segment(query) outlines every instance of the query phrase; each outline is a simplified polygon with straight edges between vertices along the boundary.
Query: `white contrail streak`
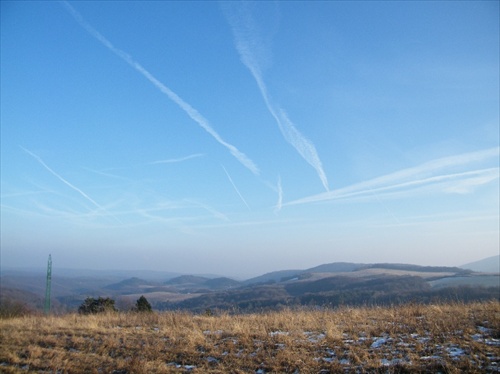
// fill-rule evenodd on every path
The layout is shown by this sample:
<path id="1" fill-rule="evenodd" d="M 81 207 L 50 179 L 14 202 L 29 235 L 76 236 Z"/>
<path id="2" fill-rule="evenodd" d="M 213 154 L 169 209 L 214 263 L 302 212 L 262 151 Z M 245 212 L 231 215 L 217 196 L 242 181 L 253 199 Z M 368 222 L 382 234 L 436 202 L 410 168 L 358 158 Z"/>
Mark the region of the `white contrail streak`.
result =
<path id="1" fill-rule="evenodd" d="M 187 156 L 180 158 L 170 159 L 154 161 L 149 163 L 150 164 L 161 164 L 176 163 L 181 162 L 195 158 L 201 157 L 205 155 L 203 154 L 195 154 Z"/>
<path id="2" fill-rule="evenodd" d="M 253 173 L 258 176 L 259 170 L 253 161 L 231 144 L 223 140 L 220 136 L 211 126 L 208 120 L 202 116 L 199 112 L 156 78 L 148 71 L 128 54 L 117 48 L 107 39 L 95 29 L 66 1 L 62 1 L 61 3 L 77 22 L 82 27 L 92 36 L 111 51 L 140 73 L 165 95 L 176 104 L 193 120 L 202 128 L 207 132 L 218 142 L 229 150 L 232 155 Z"/>
<path id="3" fill-rule="evenodd" d="M 283 200 L 283 192 L 281 182 L 281 178 L 279 175 L 277 185 L 278 199 L 277 203 L 275 207 L 275 213 L 279 212 L 282 208 Z"/>
<path id="4" fill-rule="evenodd" d="M 35 154 L 23 147 L 20 148 L 23 149 L 23 150 L 34 158 L 47 170 L 57 178 L 72 189 L 73 189 L 98 208 L 104 211 L 104 208 L 100 205 L 84 192 L 80 189 L 69 182 L 57 173 L 46 164 L 39 156 Z"/>
<path id="5" fill-rule="evenodd" d="M 131 181 L 131 179 L 121 176 L 105 172 L 106 171 L 95 170 L 90 168 L 84 167 L 84 169 L 92 173 L 111 178 L 120 179 L 128 181 Z M 112 170 L 118 170 L 123 168 L 115 168 L 113 169 L 109 169 Z"/>
<path id="6" fill-rule="evenodd" d="M 245 199 L 244 199 L 242 195 L 236 186 L 231 177 L 223 165 L 221 165 L 227 176 L 233 187 L 243 202 L 249 210 L 251 210 Z"/>
<path id="7" fill-rule="evenodd" d="M 443 169 L 454 168 L 467 164 L 481 161 L 500 156 L 500 147 L 499 147 L 437 159 L 420 165 L 376 178 L 324 193 L 299 199 L 283 205 L 291 205 L 322 202 L 363 196 L 378 193 L 387 195 L 402 192 L 415 191 L 424 187 L 433 186 L 440 187 L 440 191 L 456 193 L 467 193 L 472 187 L 488 183 L 499 178 L 499 167 L 463 171 L 458 173 L 442 174 L 435 174 Z M 447 187 L 442 189 L 444 183 Z"/>
<path id="8" fill-rule="evenodd" d="M 212 207 L 202 203 L 198 201 L 188 200 L 184 200 L 198 207 L 200 207 L 206 210 L 212 214 L 214 215 L 214 217 L 225 221 L 229 221 L 229 218 L 223 213 L 218 211 Z"/>
<path id="9" fill-rule="evenodd" d="M 276 121 L 282 134 L 287 142 L 293 146 L 296 150 L 316 171 L 325 189 L 329 190 L 328 181 L 315 147 L 313 143 L 302 134 L 299 131 L 288 117 L 286 113 L 279 105 L 273 104 L 263 79 L 260 60 L 255 56 L 258 54 L 257 48 L 263 48 L 259 42 L 255 30 L 255 26 L 250 14 L 240 9 L 240 12 L 245 14 L 236 15 L 234 11 L 229 10 L 227 3 L 224 3 L 224 9 L 229 23 L 230 23 L 233 33 L 237 50 L 243 63 L 250 71 L 258 86 L 267 108 Z"/>
<path id="10" fill-rule="evenodd" d="M 286 203 L 285 205 L 295 205 L 304 203 L 321 202 L 342 199 L 365 196 L 369 194 L 380 193 L 387 195 L 400 191 L 414 191 L 425 186 L 433 185 L 439 187 L 441 183 L 450 183 L 457 180 L 455 188 L 452 184 L 443 191 L 448 192 L 462 193 L 467 191 L 470 187 L 488 183 L 499 178 L 499 168 L 490 168 L 460 173 L 441 175 L 408 182 L 398 183 L 390 185 L 359 190 L 352 186 L 305 198 Z"/>
<path id="11" fill-rule="evenodd" d="M 401 224 L 400 220 L 399 220 L 387 206 L 387 205 L 383 203 L 383 202 L 379 197 L 379 196 L 372 191 L 370 191 L 375 198 L 378 202 L 393 219 L 396 223 Z"/>

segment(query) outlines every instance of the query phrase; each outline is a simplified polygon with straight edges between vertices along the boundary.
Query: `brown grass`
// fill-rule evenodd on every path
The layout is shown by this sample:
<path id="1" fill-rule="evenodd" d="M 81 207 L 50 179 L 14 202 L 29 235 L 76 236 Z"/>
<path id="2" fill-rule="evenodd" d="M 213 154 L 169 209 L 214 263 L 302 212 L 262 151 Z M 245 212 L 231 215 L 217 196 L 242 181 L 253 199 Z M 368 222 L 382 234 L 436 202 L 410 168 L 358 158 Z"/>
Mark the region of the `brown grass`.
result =
<path id="1" fill-rule="evenodd" d="M 87 373 L 256 373 L 417 372 L 494 372 L 500 368 L 500 302 L 487 302 L 470 304 L 412 305 L 392 307 L 342 308 L 333 310 L 289 310 L 259 314 L 203 316 L 180 312 L 153 313 L 149 314 L 125 313 L 86 316 L 73 314 L 61 316 L 27 316 L 0 320 L 0 372 Z"/>

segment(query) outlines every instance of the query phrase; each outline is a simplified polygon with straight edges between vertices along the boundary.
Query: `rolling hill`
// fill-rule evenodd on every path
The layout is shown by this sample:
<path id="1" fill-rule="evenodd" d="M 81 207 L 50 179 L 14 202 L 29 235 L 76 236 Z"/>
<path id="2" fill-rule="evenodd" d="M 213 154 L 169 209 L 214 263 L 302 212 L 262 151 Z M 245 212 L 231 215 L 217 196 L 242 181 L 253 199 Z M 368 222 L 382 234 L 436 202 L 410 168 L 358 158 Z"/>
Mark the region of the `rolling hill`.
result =
<path id="1" fill-rule="evenodd" d="M 460 268 L 467 269 L 477 272 L 500 273 L 500 255 L 490 257 L 477 261 L 462 265 Z"/>
<path id="2" fill-rule="evenodd" d="M 462 267 L 422 266 L 407 264 L 384 263 L 366 264 L 340 262 L 325 264 L 302 270 L 297 269 L 276 271 L 240 282 L 230 278 L 193 275 L 183 275 L 159 279 L 157 274 L 148 279 L 145 273 L 141 272 L 142 277 L 134 276 L 117 278 L 117 274 L 95 273 L 96 277 L 83 276 L 79 272 L 76 277 L 58 275 L 54 271 L 52 294 L 54 300 L 61 310 L 75 310 L 85 298 L 102 296 L 115 298 L 120 306 L 132 305 L 142 294 L 148 298 L 155 309 L 189 309 L 195 311 L 210 309 L 252 310 L 280 308 L 284 306 L 313 305 L 334 305 L 382 304 L 412 301 L 426 302 L 452 296 L 459 300 L 499 298 L 500 279 L 498 274 L 480 273 Z M 33 305 L 34 294 L 42 301 L 45 291 L 45 280 L 42 274 L 12 273 L 2 274 L 1 282 L 2 294 Z M 491 263 L 494 257 L 477 263 Z M 31 293 L 14 292 L 15 289 Z"/>

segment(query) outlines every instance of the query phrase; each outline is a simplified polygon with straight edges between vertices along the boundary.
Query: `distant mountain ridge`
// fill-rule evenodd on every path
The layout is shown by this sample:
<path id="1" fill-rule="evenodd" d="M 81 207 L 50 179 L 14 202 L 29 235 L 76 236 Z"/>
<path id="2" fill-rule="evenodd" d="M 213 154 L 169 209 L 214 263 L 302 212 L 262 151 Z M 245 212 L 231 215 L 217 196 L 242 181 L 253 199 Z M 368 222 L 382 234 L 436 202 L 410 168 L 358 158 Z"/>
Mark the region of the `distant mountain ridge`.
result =
<path id="1" fill-rule="evenodd" d="M 141 279 L 136 277 L 132 277 L 116 283 L 105 286 L 104 289 L 118 290 L 121 289 L 131 287 L 147 286 L 151 286 L 152 282 Z"/>
<path id="2" fill-rule="evenodd" d="M 253 278 L 247 280 L 243 283 L 249 285 L 254 284 L 265 283 L 280 282 L 292 279 L 296 277 L 303 278 L 306 274 L 321 273 L 330 273 L 334 274 L 343 273 L 349 273 L 369 269 L 381 269 L 407 271 L 417 272 L 436 273 L 448 272 L 460 274 L 465 274 L 471 271 L 469 270 L 457 267 L 435 266 L 425 266 L 409 264 L 387 263 L 364 264 L 358 263 L 336 262 L 334 263 L 324 264 L 304 270 L 284 270 L 272 272 Z"/>
<path id="3" fill-rule="evenodd" d="M 188 290 L 193 292 L 198 291 L 205 289 L 213 290 L 228 289 L 241 286 L 242 283 L 233 279 L 225 277 L 209 278 L 200 276 L 188 275 L 181 275 L 183 276 L 176 277 L 166 281 L 165 284 L 172 286 L 177 287 L 186 291 Z"/>
<path id="4" fill-rule="evenodd" d="M 199 276 L 191 275 L 183 275 L 170 279 L 165 282 L 165 284 L 172 285 L 200 285 L 205 283 L 209 278 Z"/>
<path id="5" fill-rule="evenodd" d="M 207 275 L 182 275 L 165 272 L 156 272 L 149 277 L 147 272 L 122 272 L 112 272 L 108 274 L 102 271 L 90 272 L 75 272 L 73 276 L 56 268 L 53 274 L 52 297 L 61 310 L 76 310 L 86 297 L 114 297 L 120 305 L 131 305 L 142 295 L 146 296 L 156 310 L 187 309 L 198 311 L 214 308 L 248 311 L 263 308 L 277 308 L 287 305 L 351 305 L 357 303 L 397 303 L 411 300 L 424 302 L 453 296 L 463 300 L 499 298 L 500 276 L 497 272 L 485 272 L 485 265 L 498 262 L 499 256 L 489 258 L 459 267 L 437 266 L 426 266 L 392 263 L 375 263 L 369 264 L 341 262 L 323 264 L 306 269 L 294 269 L 275 271 L 243 281 L 239 281 L 226 277 Z M 0 295 L 8 295 L 9 299 L 16 299 L 33 305 L 33 294 L 43 300 L 45 293 L 45 276 L 41 273 L 8 271 L 1 274 L 0 283 Z M 470 268 L 481 270 L 476 272 Z M 29 292 L 19 292 L 15 289 Z"/>
<path id="6" fill-rule="evenodd" d="M 500 273 L 500 255 L 496 255 L 498 256 L 493 256 L 477 261 L 466 264 L 460 266 L 460 268 L 467 269 L 477 272 L 496 273 Z"/>

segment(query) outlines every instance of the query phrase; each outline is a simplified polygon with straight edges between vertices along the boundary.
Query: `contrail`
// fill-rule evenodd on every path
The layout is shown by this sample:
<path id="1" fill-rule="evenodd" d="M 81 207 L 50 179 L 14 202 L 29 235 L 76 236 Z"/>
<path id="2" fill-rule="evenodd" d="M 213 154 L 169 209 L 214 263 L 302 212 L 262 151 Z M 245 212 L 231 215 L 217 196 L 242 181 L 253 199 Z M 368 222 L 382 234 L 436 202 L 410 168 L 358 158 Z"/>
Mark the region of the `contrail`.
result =
<path id="1" fill-rule="evenodd" d="M 435 173 L 444 169 L 452 168 L 471 163 L 479 162 L 496 157 L 500 154 L 500 147 L 487 149 L 433 160 L 414 167 L 405 169 L 360 183 L 323 193 L 289 202 L 283 205 L 293 205 L 307 203 L 324 202 L 334 200 L 364 196 L 368 194 L 381 193 L 387 194 L 399 191 L 413 191 L 426 186 L 435 186 L 441 183 L 456 183 L 446 188 L 444 192 L 464 193 L 469 191 L 471 187 L 488 183 L 499 178 L 499 167 L 465 171 L 457 173 L 435 175 Z"/>
<path id="2" fill-rule="evenodd" d="M 234 183 L 231 177 L 223 165 L 221 165 L 227 176 L 233 187 L 243 202 L 249 210 L 251 210 L 245 199 L 243 197 L 238 189 Z"/>
<path id="3" fill-rule="evenodd" d="M 393 219 L 396 223 L 401 224 L 401 222 L 393 213 L 387 206 L 388 205 L 384 204 L 377 194 L 376 194 L 372 191 L 370 191 L 374 197 L 375 197 L 378 202 Z"/>
<path id="4" fill-rule="evenodd" d="M 105 209 L 80 189 L 75 186 L 69 182 L 57 173 L 52 169 L 37 155 L 33 153 L 25 148 L 21 146 L 20 147 L 20 148 L 37 160 L 42 166 L 57 178 L 72 189 L 76 191 L 95 206 L 103 211 L 105 211 Z"/>
<path id="5" fill-rule="evenodd" d="M 204 154 L 194 154 L 180 158 L 170 159 L 154 161 L 149 163 L 150 164 L 159 164 L 176 163 L 204 156 Z"/>
<path id="6" fill-rule="evenodd" d="M 84 167 L 84 169 L 90 172 L 103 176 L 111 178 L 122 179 L 122 180 L 131 181 L 131 179 L 121 176 L 109 173 L 104 172 L 106 171 L 95 170 L 90 168 Z M 110 169 L 113 170 L 118 170 L 123 168 L 113 168 L 115 169 Z"/>
<path id="7" fill-rule="evenodd" d="M 259 170 L 253 161 L 231 144 L 223 140 L 220 136 L 211 126 L 208 120 L 202 116 L 199 112 L 156 78 L 148 71 L 128 54 L 117 48 L 107 39 L 95 29 L 66 1 L 62 1 L 61 3 L 77 22 L 82 27 L 92 36 L 111 51 L 140 73 L 165 95 L 176 104 L 193 120 L 202 128 L 207 132 L 218 142 L 229 150 L 231 154 L 254 174 L 259 176 Z"/>
<path id="8" fill-rule="evenodd" d="M 279 175 L 277 184 L 278 200 L 275 209 L 275 213 L 279 212 L 282 208 L 283 193 L 282 188 L 281 182 L 281 178 Z"/>
<path id="9" fill-rule="evenodd" d="M 225 214 L 218 211 L 210 206 L 209 206 L 198 201 L 188 200 L 183 200 L 202 208 L 206 210 L 212 214 L 217 218 L 225 221 L 229 221 L 229 219 Z"/>
<path id="10" fill-rule="evenodd" d="M 261 63 L 256 56 L 258 54 L 257 48 L 263 48 L 259 42 L 255 30 L 256 28 L 249 12 L 238 16 L 234 11 L 229 10 L 229 6 L 226 2 L 223 7 L 225 11 L 227 20 L 231 26 L 237 50 L 243 63 L 250 71 L 258 86 L 267 108 L 276 121 L 282 134 L 287 142 L 292 145 L 303 158 L 307 162 L 315 169 L 325 189 L 329 191 L 328 181 L 315 147 L 313 143 L 302 134 L 288 117 L 285 111 L 277 105 L 272 103 L 263 79 Z"/>
<path id="11" fill-rule="evenodd" d="M 422 187 L 435 185 L 439 186 L 440 183 L 458 181 L 458 185 L 452 186 L 446 189 L 445 192 L 463 193 L 468 191 L 471 186 L 475 186 L 485 184 L 499 178 L 500 174 L 500 168 L 488 168 L 460 173 L 440 175 L 407 182 L 398 183 L 386 186 L 362 189 L 357 189 L 355 185 L 300 199 L 284 204 L 285 205 L 294 205 L 306 203 L 322 202 L 350 198 L 356 198 L 380 192 L 386 196 L 391 194 L 395 194 L 399 191 L 416 191 Z"/>

